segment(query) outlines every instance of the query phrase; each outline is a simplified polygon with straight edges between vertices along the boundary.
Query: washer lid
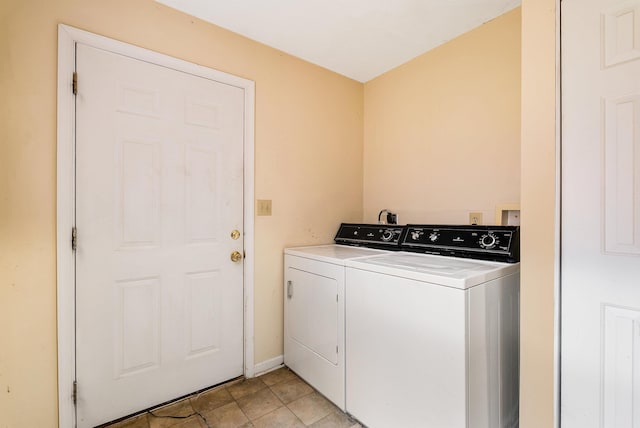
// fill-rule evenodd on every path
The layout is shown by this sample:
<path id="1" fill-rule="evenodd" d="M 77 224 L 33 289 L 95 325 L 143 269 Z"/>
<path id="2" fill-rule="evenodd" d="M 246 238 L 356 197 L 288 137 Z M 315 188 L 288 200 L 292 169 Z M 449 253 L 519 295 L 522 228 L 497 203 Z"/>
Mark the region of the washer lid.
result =
<path id="1" fill-rule="evenodd" d="M 431 283 L 435 284 L 463 289 L 469 288 L 500 277 L 519 272 L 519 263 L 502 263 L 429 255 L 424 255 L 401 252 L 358 260 L 346 261 L 345 265 L 349 267 Z"/>
<path id="2" fill-rule="evenodd" d="M 332 263 L 343 264 L 345 260 L 380 255 L 388 254 L 388 251 L 359 247 L 355 247 L 333 244 L 329 245 L 287 248 L 283 251 L 287 254 L 324 261 Z"/>

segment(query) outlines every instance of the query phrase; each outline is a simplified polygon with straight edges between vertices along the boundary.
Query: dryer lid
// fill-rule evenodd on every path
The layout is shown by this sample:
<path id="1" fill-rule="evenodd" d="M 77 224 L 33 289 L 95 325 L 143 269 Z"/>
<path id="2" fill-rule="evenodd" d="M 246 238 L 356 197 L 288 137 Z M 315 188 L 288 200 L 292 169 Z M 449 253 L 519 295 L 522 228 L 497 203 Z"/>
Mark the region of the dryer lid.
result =
<path id="1" fill-rule="evenodd" d="M 350 259 L 374 256 L 389 253 L 386 251 L 360 247 L 353 247 L 334 244 L 329 245 L 313 246 L 286 248 L 284 253 L 287 254 L 335 263 Z"/>

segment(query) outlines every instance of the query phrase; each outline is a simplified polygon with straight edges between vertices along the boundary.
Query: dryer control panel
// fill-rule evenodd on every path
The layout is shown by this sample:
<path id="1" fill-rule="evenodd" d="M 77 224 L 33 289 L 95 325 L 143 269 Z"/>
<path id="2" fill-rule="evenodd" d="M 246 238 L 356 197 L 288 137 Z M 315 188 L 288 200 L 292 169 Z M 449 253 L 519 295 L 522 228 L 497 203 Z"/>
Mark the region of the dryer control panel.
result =
<path id="1" fill-rule="evenodd" d="M 519 226 L 435 225 L 407 225 L 401 240 L 400 246 L 402 250 L 415 252 L 489 260 L 512 263 L 519 262 Z"/>
<path id="2" fill-rule="evenodd" d="M 399 244 L 404 230 L 403 226 L 379 224 L 358 224 L 342 223 L 334 239 L 336 243 L 345 245 L 369 247 L 370 248 L 379 248 L 393 250 L 399 250 Z"/>

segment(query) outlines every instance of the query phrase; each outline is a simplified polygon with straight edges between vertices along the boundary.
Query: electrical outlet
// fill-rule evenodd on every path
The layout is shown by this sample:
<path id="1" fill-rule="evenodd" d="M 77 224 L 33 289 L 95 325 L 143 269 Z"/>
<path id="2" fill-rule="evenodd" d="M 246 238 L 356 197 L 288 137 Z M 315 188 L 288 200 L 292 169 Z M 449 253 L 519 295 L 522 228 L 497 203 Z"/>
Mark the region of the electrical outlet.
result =
<path id="1" fill-rule="evenodd" d="M 475 224 L 479 225 L 482 224 L 483 216 L 482 212 L 470 212 L 469 215 L 469 224 L 475 225 Z"/>
<path id="2" fill-rule="evenodd" d="M 271 216 L 272 214 L 272 200 L 257 200 L 257 215 L 260 216 Z"/>

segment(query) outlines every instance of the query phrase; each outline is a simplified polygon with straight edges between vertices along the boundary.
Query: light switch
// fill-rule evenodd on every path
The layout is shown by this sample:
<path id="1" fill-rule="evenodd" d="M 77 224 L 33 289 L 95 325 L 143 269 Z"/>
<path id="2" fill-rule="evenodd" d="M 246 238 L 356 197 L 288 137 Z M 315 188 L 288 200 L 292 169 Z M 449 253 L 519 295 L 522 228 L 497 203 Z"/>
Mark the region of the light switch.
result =
<path id="1" fill-rule="evenodd" d="M 257 200 L 257 215 L 260 216 L 271 216 L 272 214 L 272 200 Z"/>

